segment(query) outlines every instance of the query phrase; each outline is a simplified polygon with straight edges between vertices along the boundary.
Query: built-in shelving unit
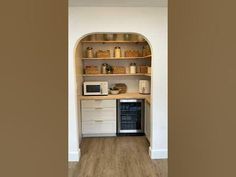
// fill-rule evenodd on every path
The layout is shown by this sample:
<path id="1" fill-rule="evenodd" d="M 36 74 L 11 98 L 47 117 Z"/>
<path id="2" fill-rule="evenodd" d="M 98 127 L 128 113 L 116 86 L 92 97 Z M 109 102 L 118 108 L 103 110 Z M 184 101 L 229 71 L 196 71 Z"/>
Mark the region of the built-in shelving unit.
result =
<path id="1" fill-rule="evenodd" d="M 149 56 L 139 57 L 127 57 L 113 58 L 115 57 L 107 58 L 82 58 L 82 60 L 128 60 L 143 59 L 151 59 L 151 55 L 147 55 Z"/>
<path id="2" fill-rule="evenodd" d="M 139 34 L 125 33 L 118 33 L 114 34 L 110 33 L 105 34 L 100 33 L 96 34 L 91 34 L 83 39 L 79 42 L 75 51 L 76 67 L 76 81 L 77 85 L 78 101 L 82 106 L 82 108 L 79 106 L 78 110 L 81 114 L 80 118 L 81 118 L 82 136 L 101 136 L 116 136 L 116 122 L 117 124 L 116 115 L 116 99 L 144 99 L 150 103 L 150 95 L 141 94 L 141 89 L 145 91 L 146 87 L 144 87 L 142 83 L 147 83 L 147 87 L 151 88 L 151 73 L 152 61 L 151 48 L 145 38 Z M 84 96 L 83 93 L 84 89 L 83 84 L 85 82 L 100 82 L 104 81 L 108 83 L 108 87 L 109 94 L 105 96 L 98 95 Z M 125 93 L 122 92 L 116 95 L 112 95 L 110 91 L 111 88 L 118 87 L 117 84 L 123 84 L 125 88 Z M 96 110 L 97 105 L 98 106 L 105 109 L 107 104 L 109 107 L 109 116 L 106 110 Z M 87 110 L 83 108 L 95 108 L 94 111 Z M 96 117 L 97 112 L 102 116 Z M 93 100 L 100 100 L 99 103 Z M 80 100 L 84 100 L 81 103 Z"/>
<path id="3" fill-rule="evenodd" d="M 116 33 L 111 40 L 111 36 L 107 36 L 107 34 L 100 33 L 90 35 L 81 40 L 76 50 L 76 71 L 77 77 L 76 77 L 78 85 L 80 85 L 86 81 L 107 81 L 109 85 L 109 88 L 111 88 L 117 83 L 123 83 L 127 85 L 127 92 L 135 92 L 135 93 L 139 91 L 139 80 L 147 80 L 151 81 L 151 74 L 147 72 L 144 66 L 151 67 L 152 63 L 152 57 L 150 50 L 148 51 L 149 44 L 144 38 L 137 34 L 128 33 Z M 103 74 L 103 69 L 102 67 L 104 64 L 112 68 L 111 70 L 111 74 Z M 116 57 L 115 48 L 119 47 L 121 51 L 120 57 Z M 136 64 L 136 73 L 132 74 L 130 66 Z M 98 52 L 102 53 L 101 50 L 105 52 L 110 51 L 109 55 L 98 55 Z M 93 72 L 86 70 L 89 66 L 96 68 Z M 82 95 L 82 86 L 78 86 L 78 92 Z M 87 49 L 89 48 L 92 50 L 92 54 L 90 56 Z M 115 67 L 119 68 L 123 68 L 126 70 L 117 71 Z M 85 74 L 87 73 L 99 73 L 97 74 Z M 150 67 L 146 69 L 150 71 Z M 127 39 L 127 34 L 130 36 Z"/>

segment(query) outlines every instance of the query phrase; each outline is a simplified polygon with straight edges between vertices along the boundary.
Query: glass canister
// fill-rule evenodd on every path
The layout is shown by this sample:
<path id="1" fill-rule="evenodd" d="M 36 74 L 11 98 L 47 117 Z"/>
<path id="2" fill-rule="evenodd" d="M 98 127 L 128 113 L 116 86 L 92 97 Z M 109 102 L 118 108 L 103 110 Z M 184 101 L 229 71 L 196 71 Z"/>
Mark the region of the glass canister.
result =
<path id="1" fill-rule="evenodd" d="M 107 41 L 112 41 L 117 39 L 117 34 L 108 33 L 103 35 L 104 36 L 104 40 Z"/>
<path id="2" fill-rule="evenodd" d="M 119 47 L 115 47 L 114 52 L 115 59 L 116 58 L 120 58 L 121 56 L 121 48 Z"/>
<path id="3" fill-rule="evenodd" d="M 92 34 L 91 37 L 91 41 L 96 41 L 96 34 Z"/>
<path id="4" fill-rule="evenodd" d="M 94 57 L 93 48 L 91 47 L 87 47 L 87 58 L 93 58 Z"/>
<path id="5" fill-rule="evenodd" d="M 128 66 L 124 69 L 126 69 L 126 74 L 130 74 L 130 67 Z"/>
<path id="6" fill-rule="evenodd" d="M 102 65 L 102 69 L 100 70 L 102 70 L 102 74 L 107 74 L 107 63 L 103 63 Z"/>
<path id="7" fill-rule="evenodd" d="M 136 74 L 136 63 L 130 63 L 130 74 Z"/>
<path id="8" fill-rule="evenodd" d="M 114 35 L 110 33 L 106 34 L 104 34 L 104 40 L 109 41 L 115 40 L 114 39 Z"/>
<path id="9" fill-rule="evenodd" d="M 124 34 L 124 40 L 126 41 L 130 41 L 131 39 L 131 34 Z"/>

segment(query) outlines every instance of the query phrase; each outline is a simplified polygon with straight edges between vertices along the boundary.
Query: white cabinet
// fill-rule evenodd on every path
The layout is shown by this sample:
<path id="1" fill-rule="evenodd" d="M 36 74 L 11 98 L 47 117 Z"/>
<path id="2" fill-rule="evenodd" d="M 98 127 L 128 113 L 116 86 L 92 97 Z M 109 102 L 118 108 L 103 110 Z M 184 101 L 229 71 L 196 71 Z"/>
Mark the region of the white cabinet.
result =
<path id="1" fill-rule="evenodd" d="M 82 134 L 84 137 L 101 136 L 112 136 L 116 135 L 116 100 L 83 100 L 81 101 L 82 115 Z"/>
<path id="2" fill-rule="evenodd" d="M 150 105 L 146 100 L 145 103 L 145 134 L 149 142 L 150 142 L 150 125 L 151 121 L 150 110 Z"/>
<path id="3" fill-rule="evenodd" d="M 82 108 L 115 108 L 116 106 L 116 100 L 102 100 L 98 99 L 100 100 L 82 100 Z"/>

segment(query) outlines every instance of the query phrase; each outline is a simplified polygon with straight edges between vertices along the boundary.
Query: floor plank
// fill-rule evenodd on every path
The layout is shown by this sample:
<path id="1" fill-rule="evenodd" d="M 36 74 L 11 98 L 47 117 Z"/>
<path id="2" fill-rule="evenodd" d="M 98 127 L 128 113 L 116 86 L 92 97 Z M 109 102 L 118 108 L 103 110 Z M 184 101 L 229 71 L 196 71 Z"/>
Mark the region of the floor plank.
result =
<path id="1" fill-rule="evenodd" d="M 69 163 L 69 177 L 167 177 L 167 160 L 151 160 L 148 153 L 149 144 L 145 137 L 139 136 L 127 136 L 123 137 L 99 138 L 83 138 L 81 146 L 81 157 L 79 163 Z"/>

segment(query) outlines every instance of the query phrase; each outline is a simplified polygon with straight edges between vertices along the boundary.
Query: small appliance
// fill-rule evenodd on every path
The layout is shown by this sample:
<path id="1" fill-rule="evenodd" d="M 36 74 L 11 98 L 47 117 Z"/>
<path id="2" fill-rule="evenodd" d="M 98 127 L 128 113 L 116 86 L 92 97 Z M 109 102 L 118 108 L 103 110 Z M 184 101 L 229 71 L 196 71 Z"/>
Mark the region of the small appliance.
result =
<path id="1" fill-rule="evenodd" d="M 150 81 L 148 80 L 139 80 L 139 93 L 142 94 L 150 94 Z"/>
<path id="2" fill-rule="evenodd" d="M 106 81 L 91 81 L 87 82 L 87 81 L 83 83 L 83 95 L 87 96 L 92 95 L 102 95 L 100 96 L 108 95 L 108 82 Z"/>

